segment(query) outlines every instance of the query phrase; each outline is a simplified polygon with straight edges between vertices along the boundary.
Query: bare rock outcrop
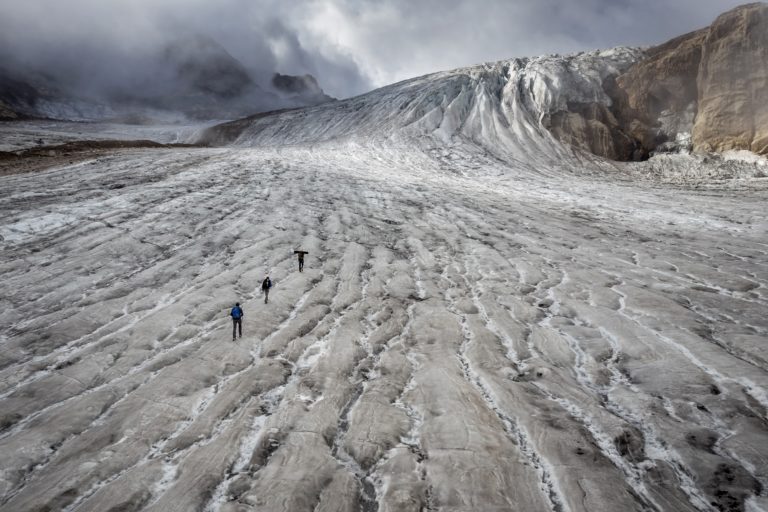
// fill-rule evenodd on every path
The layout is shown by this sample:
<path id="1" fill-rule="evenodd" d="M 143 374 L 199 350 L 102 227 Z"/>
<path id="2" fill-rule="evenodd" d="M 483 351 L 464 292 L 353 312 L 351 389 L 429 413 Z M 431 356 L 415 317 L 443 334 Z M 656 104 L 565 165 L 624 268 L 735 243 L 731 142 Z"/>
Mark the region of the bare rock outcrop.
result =
<path id="1" fill-rule="evenodd" d="M 632 66 L 628 71 L 615 79 L 616 86 L 611 92 L 615 106 L 629 136 L 636 140 L 644 155 L 669 141 L 674 141 L 679 134 L 691 134 L 698 103 L 697 77 L 701 60 L 702 45 L 708 31 L 704 29 L 681 36 L 647 51 L 646 58 Z"/>
<path id="2" fill-rule="evenodd" d="M 602 88 L 610 101 L 598 100 L 588 103 L 569 102 L 567 108 L 548 113 L 545 125 L 558 140 L 607 158 L 618 160 L 645 159 L 649 154 L 674 149 L 720 152 L 733 149 L 747 149 L 759 154 L 768 154 L 768 3 L 754 3 L 738 7 L 719 16 L 711 26 L 676 38 L 645 51 L 644 56 L 625 69 L 604 78 Z"/>
<path id="3" fill-rule="evenodd" d="M 705 150 L 720 151 L 732 149 L 747 149 L 759 154 L 768 154 L 768 3 L 754 3 L 731 11 L 719 16 L 708 31 L 702 46 L 702 60 L 698 75 L 699 106 L 693 133 L 694 148 Z"/>
<path id="4" fill-rule="evenodd" d="M 17 113 L 3 102 L 4 101 L 0 100 L 0 120 L 14 120 L 20 117 L 18 113 Z"/>
<path id="5" fill-rule="evenodd" d="M 602 156 L 615 160 L 631 160 L 637 148 L 637 143 L 625 133 L 610 107 L 597 102 L 578 104 L 569 104 L 569 110 L 556 112 L 550 116 L 548 128 L 558 140 Z"/>
<path id="6" fill-rule="evenodd" d="M 297 100 L 301 103 L 307 105 L 315 105 L 335 100 L 336 99 L 326 94 L 320 86 L 315 77 L 310 74 L 300 75 L 300 76 L 275 73 L 271 81 L 272 86 L 282 94 Z"/>

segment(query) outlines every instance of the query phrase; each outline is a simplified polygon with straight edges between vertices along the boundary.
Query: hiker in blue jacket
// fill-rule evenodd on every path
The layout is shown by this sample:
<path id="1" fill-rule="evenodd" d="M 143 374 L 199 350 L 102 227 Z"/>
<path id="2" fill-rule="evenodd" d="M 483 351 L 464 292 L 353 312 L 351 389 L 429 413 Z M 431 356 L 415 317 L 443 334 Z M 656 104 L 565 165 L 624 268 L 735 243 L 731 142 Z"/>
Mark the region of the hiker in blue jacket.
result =
<path id="1" fill-rule="evenodd" d="M 233 342 L 236 338 L 236 334 L 239 329 L 239 336 L 242 337 L 242 322 L 243 312 L 238 301 L 232 309 L 230 314 L 233 320 Z"/>

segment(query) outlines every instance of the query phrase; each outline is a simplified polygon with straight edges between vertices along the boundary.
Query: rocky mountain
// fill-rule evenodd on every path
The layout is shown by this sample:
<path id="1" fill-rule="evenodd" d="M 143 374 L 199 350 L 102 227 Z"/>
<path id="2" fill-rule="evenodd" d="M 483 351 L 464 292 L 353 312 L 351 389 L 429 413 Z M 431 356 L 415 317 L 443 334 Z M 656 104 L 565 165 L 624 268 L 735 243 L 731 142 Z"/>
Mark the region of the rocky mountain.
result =
<path id="1" fill-rule="evenodd" d="M 101 87 L 91 87 L 87 94 L 74 85 L 67 87 L 61 77 L 24 69 L 5 69 L 0 72 L 0 119 L 8 120 L 29 117 L 75 120 L 118 119 L 147 119 L 185 116 L 194 119 L 219 119 L 236 118 L 256 112 L 318 104 L 333 99 L 325 94 L 312 75 L 294 76 L 276 74 L 273 81 L 249 70 L 216 41 L 206 36 L 194 35 L 174 40 L 141 66 L 147 76 L 135 76 L 131 82 L 105 84 Z"/>
<path id="2" fill-rule="evenodd" d="M 284 75 L 276 72 L 273 76 L 271 83 L 275 89 L 293 98 L 297 98 L 308 104 L 314 105 L 336 100 L 324 93 L 314 76 L 307 74 L 299 76 Z"/>
<path id="3" fill-rule="evenodd" d="M 10 78 L 9 73 L 0 69 L 0 120 L 14 120 L 23 117 L 17 110 L 19 104 L 27 104 L 31 102 L 36 94 L 34 89 L 26 83 Z"/>
<path id="4" fill-rule="evenodd" d="M 226 98 L 237 97 L 254 89 L 259 89 L 246 68 L 223 47 L 213 39 L 200 35 L 196 35 L 172 42 L 165 50 L 164 59 L 168 67 L 175 70 L 180 84 L 184 85 L 188 92 L 207 94 L 220 98 Z"/>
<path id="5" fill-rule="evenodd" d="M 621 48 L 569 56 L 550 56 L 497 62 L 437 73 L 400 82 L 357 97 L 305 108 L 257 115 L 209 128 L 202 136 L 201 141 L 216 145 L 259 146 L 307 144 L 372 144 L 418 145 L 436 152 L 461 144 L 504 161 L 536 166 L 566 165 L 572 159 L 574 149 L 561 143 L 552 132 L 552 118 L 574 105 L 610 104 L 611 100 L 603 88 L 606 78 L 626 70 L 643 55 L 640 50 Z M 595 139 L 607 149 L 610 131 L 594 123 Z M 604 137 L 597 136 L 602 128 Z M 602 147 L 595 145 L 595 153 Z"/>
<path id="6" fill-rule="evenodd" d="M 30 118 L 47 118 L 77 120 L 113 117 L 116 113 L 107 103 L 100 99 L 83 97 L 58 85 L 56 78 L 46 74 L 25 70 L 0 68 L 0 120 L 12 120 Z"/>
<path id="7" fill-rule="evenodd" d="M 337 139 L 360 140 L 371 137 L 392 139 L 420 135 L 425 144 L 436 147 L 462 138 L 501 158 L 540 161 L 556 159 L 573 148 L 614 160 L 643 160 L 655 152 L 684 150 L 715 151 L 742 149 L 768 155 L 768 4 L 758 3 L 739 7 L 720 16 L 712 26 L 677 38 L 651 49 L 621 48 L 562 56 L 558 55 L 516 59 L 438 73 L 398 83 L 349 100 L 303 110 L 255 116 L 208 130 L 205 141 L 243 145 L 261 145 L 283 142 L 286 135 L 291 143 L 320 142 Z"/>
<path id="8" fill-rule="evenodd" d="M 666 43 L 646 50 L 639 60 L 624 71 L 605 77 L 603 88 L 610 101 L 596 101 L 585 104 L 569 104 L 566 109 L 552 112 L 549 127 L 558 138 L 589 150 L 599 155 L 617 159 L 643 158 L 651 152 L 682 147 L 700 151 L 748 150 L 761 154 L 768 154 L 768 3 L 753 3 L 736 8 L 719 16 L 711 26 L 674 39 Z"/>
<path id="9" fill-rule="evenodd" d="M 693 131 L 694 145 L 704 149 L 749 149 L 757 153 L 768 154 L 768 4 L 758 3 L 725 14 L 717 19 L 708 32 L 702 47 L 702 59 L 698 73 L 699 111 Z"/>

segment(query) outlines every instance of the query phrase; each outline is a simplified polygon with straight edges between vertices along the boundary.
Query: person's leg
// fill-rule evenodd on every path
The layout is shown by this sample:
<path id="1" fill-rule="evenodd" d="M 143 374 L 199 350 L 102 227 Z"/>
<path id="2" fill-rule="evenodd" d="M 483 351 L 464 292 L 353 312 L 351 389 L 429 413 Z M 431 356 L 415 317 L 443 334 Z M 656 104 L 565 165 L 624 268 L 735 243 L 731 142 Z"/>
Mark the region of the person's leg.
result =
<path id="1" fill-rule="evenodd" d="M 236 334 L 237 324 L 238 323 L 236 318 L 235 320 L 233 317 L 233 342 L 236 338 Z"/>
<path id="2" fill-rule="evenodd" d="M 238 325 L 239 337 L 242 337 L 242 318 L 238 319 Z"/>
<path id="3" fill-rule="evenodd" d="M 269 289 L 266 289 L 265 292 L 265 304 L 269 302 L 268 301 Z"/>

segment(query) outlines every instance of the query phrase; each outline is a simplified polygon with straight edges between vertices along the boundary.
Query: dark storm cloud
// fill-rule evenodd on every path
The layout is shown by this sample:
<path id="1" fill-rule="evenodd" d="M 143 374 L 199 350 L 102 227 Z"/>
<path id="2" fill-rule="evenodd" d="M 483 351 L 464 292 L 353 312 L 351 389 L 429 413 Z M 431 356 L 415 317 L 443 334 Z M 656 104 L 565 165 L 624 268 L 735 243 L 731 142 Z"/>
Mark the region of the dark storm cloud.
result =
<path id="1" fill-rule="evenodd" d="M 313 73 L 329 94 L 344 97 L 400 79 L 449 68 L 504 58 L 566 52 L 620 45 L 652 45 L 708 24 L 720 13 L 741 3 L 728 0 L 570 0 L 293 0 L 111 0 L 4 0 L 0 5 L 0 67 L 21 65 L 56 75 L 61 81 L 86 91 L 107 87 L 140 88 L 161 87 L 170 74 L 157 57 L 164 47 L 184 37 L 201 33 L 216 40 L 263 82 L 275 71 L 287 74 Z"/>
<path id="2" fill-rule="evenodd" d="M 316 34 L 332 28 L 335 43 L 352 51 L 358 64 L 378 84 L 443 69 L 518 56 L 531 56 L 549 53 L 562 53 L 623 45 L 651 45 L 710 24 L 718 14 L 743 2 L 736 0 L 516 0 L 391 0 L 384 2 L 373 0 L 330 0 L 314 3 L 314 18 L 306 24 Z"/>
<path id="3" fill-rule="evenodd" d="M 341 50 L 325 54 L 309 41 L 301 40 L 301 26 L 290 24 L 295 9 L 278 0 L 226 0 L 214 2 L 199 0 L 115 0 L 108 2 L 93 0 L 24 0 L 0 2 L 0 68 L 23 69 L 52 75 L 65 88 L 74 88 L 84 94 L 106 89 L 136 90 L 159 89 L 173 82 L 173 70 L 164 68 L 163 54 L 170 45 L 182 44 L 191 37 L 201 35 L 214 39 L 245 66 L 261 85 L 267 85 L 273 73 L 296 74 L 313 73 L 332 95 L 346 96 L 369 89 L 372 84 L 360 71 L 349 54 Z"/>

